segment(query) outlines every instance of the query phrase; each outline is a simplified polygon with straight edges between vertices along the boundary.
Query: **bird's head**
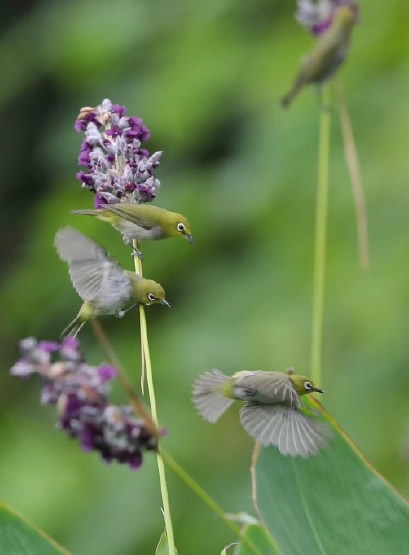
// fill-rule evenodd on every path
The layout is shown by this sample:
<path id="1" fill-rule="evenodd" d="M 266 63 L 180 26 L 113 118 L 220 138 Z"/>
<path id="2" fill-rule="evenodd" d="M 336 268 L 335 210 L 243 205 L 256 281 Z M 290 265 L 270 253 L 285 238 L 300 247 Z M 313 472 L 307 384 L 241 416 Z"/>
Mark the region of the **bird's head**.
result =
<path id="1" fill-rule="evenodd" d="M 166 236 L 171 237 L 179 237 L 183 238 L 187 240 L 192 244 L 194 244 L 190 225 L 187 219 L 183 215 L 176 213 L 171 212 L 167 212 L 164 216 L 165 219 L 162 223 Z"/>
<path id="2" fill-rule="evenodd" d="M 324 391 L 314 385 L 312 381 L 307 378 L 303 376 L 295 375 L 288 375 L 293 384 L 299 396 L 315 392 L 324 393 Z"/>
<path id="3" fill-rule="evenodd" d="M 134 285 L 134 295 L 139 303 L 145 305 L 156 304 L 156 303 L 164 305 L 170 308 L 170 304 L 168 302 L 165 297 L 165 292 L 162 286 L 158 283 L 152 280 L 146 279 L 142 279 L 135 282 Z"/>

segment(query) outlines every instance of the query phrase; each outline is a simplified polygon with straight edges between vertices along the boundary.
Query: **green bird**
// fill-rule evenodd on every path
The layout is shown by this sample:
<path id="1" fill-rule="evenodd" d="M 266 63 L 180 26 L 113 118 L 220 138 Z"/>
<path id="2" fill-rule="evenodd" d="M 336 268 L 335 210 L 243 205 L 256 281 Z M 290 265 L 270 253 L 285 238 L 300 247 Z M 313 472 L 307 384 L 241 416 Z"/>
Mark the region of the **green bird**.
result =
<path id="1" fill-rule="evenodd" d="M 93 216 L 110 224 L 122 234 L 124 242 L 129 245 L 134 251 L 133 255 L 143 258 L 141 251 L 134 247 L 132 240 L 158 240 L 173 237 L 181 237 L 188 240 L 192 245 L 194 243 L 189 222 L 184 216 L 152 205 L 123 203 L 121 202 L 110 205 L 103 205 L 102 209 L 90 210 L 75 210 L 71 213 Z"/>
<path id="2" fill-rule="evenodd" d="M 351 33 L 357 19 L 357 14 L 351 7 L 345 6 L 341 6 L 337 11 L 331 26 L 317 41 L 313 50 L 303 61 L 299 72 L 291 89 L 281 100 L 283 107 L 288 107 L 291 102 L 298 93 L 306 86 L 311 83 L 320 85 L 330 78 L 344 61 L 346 57 L 350 43 Z"/>
<path id="3" fill-rule="evenodd" d="M 240 411 L 241 424 L 249 435 L 264 446 L 275 445 L 283 455 L 307 457 L 318 453 L 320 448 L 325 446 L 330 435 L 328 425 L 302 407 L 300 396 L 314 392 L 324 393 L 306 377 L 278 372 L 258 371 L 239 371 L 230 377 L 215 369 L 198 376 L 193 387 L 193 402 L 200 415 L 207 421 L 215 423 L 236 400 L 245 401 Z"/>
<path id="4" fill-rule="evenodd" d="M 160 284 L 152 280 L 146 279 L 137 274 L 125 270 L 109 256 L 107 252 L 92 240 L 73 228 L 65 227 L 57 232 L 55 239 L 55 245 L 61 259 L 68 263 L 70 277 L 73 285 L 79 295 L 84 302 L 77 315 L 62 332 L 61 337 L 76 336 L 86 322 L 99 316 L 115 314 L 120 319 L 140 304 L 147 305 L 158 303 L 170 307 L 163 288 Z M 128 309 L 122 310 L 129 302 L 134 303 Z"/>

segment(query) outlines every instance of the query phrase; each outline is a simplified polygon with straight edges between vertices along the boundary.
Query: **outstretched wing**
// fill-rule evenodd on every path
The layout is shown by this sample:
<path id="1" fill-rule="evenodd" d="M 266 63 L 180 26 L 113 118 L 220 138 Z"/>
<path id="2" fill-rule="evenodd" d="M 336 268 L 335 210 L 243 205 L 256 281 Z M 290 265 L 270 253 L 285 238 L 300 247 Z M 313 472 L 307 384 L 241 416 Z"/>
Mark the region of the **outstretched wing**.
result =
<path id="1" fill-rule="evenodd" d="M 280 372 L 260 371 L 252 371 L 245 374 L 237 381 L 237 385 L 247 390 L 250 395 L 253 390 L 255 395 L 251 400 L 256 402 L 267 403 L 285 403 L 292 407 L 297 408 L 301 408 L 301 402 L 299 397 L 289 376 Z"/>
<path id="2" fill-rule="evenodd" d="M 285 455 L 306 457 L 317 454 L 321 448 L 325 447 L 330 436 L 330 429 L 326 423 L 316 418 L 307 416 L 304 412 L 284 405 L 245 404 L 240 411 L 240 417 L 241 423 L 247 433 L 264 446 L 274 445 L 278 448 L 281 454 Z"/>
<path id="3" fill-rule="evenodd" d="M 115 304 L 129 297 L 131 292 L 131 279 L 123 269 L 96 243 L 73 228 L 67 227 L 58 231 L 55 238 L 55 245 L 61 259 L 68 263 L 70 277 L 74 287 L 81 298 L 85 301 L 95 301 L 106 305 Z"/>
<path id="4" fill-rule="evenodd" d="M 148 206 L 144 206 L 143 212 L 138 205 L 123 203 L 117 203 L 109 205 L 103 205 L 102 207 L 109 210 L 115 214 L 145 229 L 149 230 L 157 226 L 158 222 L 150 217 L 150 213 L 153 207 Z"/>

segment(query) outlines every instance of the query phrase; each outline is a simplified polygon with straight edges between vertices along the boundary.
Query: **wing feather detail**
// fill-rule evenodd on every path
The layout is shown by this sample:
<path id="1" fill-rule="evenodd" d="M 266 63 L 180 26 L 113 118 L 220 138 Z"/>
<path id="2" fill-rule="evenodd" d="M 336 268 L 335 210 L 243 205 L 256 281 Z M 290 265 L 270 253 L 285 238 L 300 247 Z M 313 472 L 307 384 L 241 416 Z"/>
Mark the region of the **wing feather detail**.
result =
<path id="1" fill-rule="evenodd" d="M 254 400 L 263 403 L 274 402 L 287 404 L 292 407 L 297 409 L 301 407 L 301 402 L 299 397 L 289 376 L 280 372 L 270 372 L 258 370 L 244 374 L 237 382 L 237 385 L 243 388 L 259 392 L 260 398 L 255 397 Z"/>
<path id="2" fill-rule="evenodd" d="M 124 203 L 117 203 L 110 205 L 103 205 L 103 208 L 107 209 L 126 220 L 135 224 L 147 230 L 149 230 L 158 225 L 157 222 L 153 221 L 146 213 L 146 209 L 144 210 L 144 214 L 138 211 L 137 205 L 132 205 Z"/>
<path id="3" fill-rule="evenodd" d="M 329 435 L 329 429 L 326 423 L 321 420 L 308 416 L 304 412 L 283 404 L 266 405 L 249 403 L 243 406 L 240 412 L 241 423 L 247 433 L 264 446 L 274 445 L 278 448 L 281 454 L 285 455 L 306 457 L 318 454 L 319 450 L 326 446 Z"/>
<path id="4" fill-rule="evenodd" d="M 96 243 L 73 228 L 66 227 L 56 232 L 55 245 L 61 259 L 68 263 L 70 277 L 74 287 L 83 301 L 95 301 L 100 305 L 112 306 L 125 301 L 130 297 L 132 284 L 131 279 L 123 269 L 109 256 L 107 252 Z"/>

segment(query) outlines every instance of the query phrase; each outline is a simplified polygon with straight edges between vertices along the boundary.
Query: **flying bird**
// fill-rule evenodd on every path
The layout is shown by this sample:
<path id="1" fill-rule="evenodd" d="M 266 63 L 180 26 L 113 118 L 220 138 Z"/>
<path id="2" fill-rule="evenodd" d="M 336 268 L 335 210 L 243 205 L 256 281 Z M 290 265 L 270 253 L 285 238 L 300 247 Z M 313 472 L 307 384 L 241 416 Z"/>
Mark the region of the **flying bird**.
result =
<path id="1" fill-rule="evenodd" d="M 163 288 L 159 283 L 123 269 L 106 251 L 95 242 L 78 231 L 70 227 L 65 227 L 57 232 L 55 239 L 55 245 L 61 259 L 68 263 L 70 278 L 75 289 L 84 302 L 75 318 L 62 332 L 61 336 L 76 336 L 86 322 L 101 315 L 115 315 L 121 318 L 140 304 L 147 305 L 158 303 L 170 307 Z M 133 303 L 131 307 L 123 310 L 129 302 Z"/>
<path id="2" fill-rule="evenodd" d="M 275 445 L 283 455 L 307 457 L 318 453 L 320 449 L 326 445 L 330 435 L 327 424 L 302 406 L 301 396 L 315 392 L 323 393 L 323 390 L 317 387 L 307 377 L 279 372 L 257 371 L 239 371 L 232 376 L 228 376 L 215 369 L 198 376 L 193 387 L 193 402 L 199 414 L 207 421 L 215 423 L 236 400 L 244 401 L 240 414 L 240 421 L 247 433 L 264 446 Z"/>

